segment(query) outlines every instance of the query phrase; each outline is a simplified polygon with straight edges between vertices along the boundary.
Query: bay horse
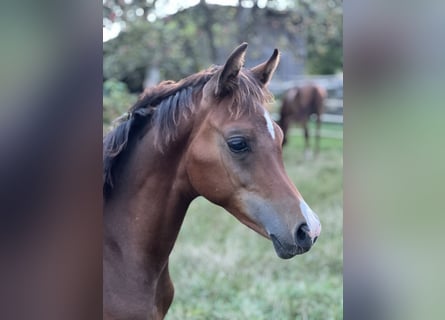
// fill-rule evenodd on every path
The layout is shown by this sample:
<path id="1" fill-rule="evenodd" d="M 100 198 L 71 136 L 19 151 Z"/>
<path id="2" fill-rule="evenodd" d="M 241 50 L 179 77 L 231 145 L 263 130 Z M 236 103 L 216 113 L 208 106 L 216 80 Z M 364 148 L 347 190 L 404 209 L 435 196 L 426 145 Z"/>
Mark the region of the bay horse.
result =
<path id="1" fill-rule="evenodd" d="M 242 67 L 248 43 L 243 43 L 233 51 L 223 66 L 215 66 L 176 82 L 168 81 L 146 90 L 116 127 L 103 138 L 103 190 L 104 194 L 103 231 L 103 303 L 104 319 L 163 319 L 172 302 L 174 291 L 168 268 L 169 258 L 188 207 L 192 200 L 200 195 L 224 208 L 244 224 L 271 241 L 278 257 L 287 259 L 309 250 L 320 234 L 321 224 L 316 214 L 311 210 L 285 172 L 282 156 L 282 133 L 264 107 L 272 98 L 267 86 L 279 62 L 279 53 L 276 48 L 269 60 L 251 69 Z"/>
<path id="2" fill-rule="evenodd" d="M 307 155 L 309 150 L 309 137 L 308 122 L 312 114 L 316 116 L 316 135 L 315 148 L 316 154 L 319 150 L 320 131 L 321 123 L 321 116 L 324 110 L 324 102 L 327 94 L 325 89 L 315 84 L 308 84 L 290 89 L 283 95 L 279 124 L 284 134 L 283 145 L 287 143 L 287 135 L 290 125 L 294 122 L 299 123 L 303 128 L 305 143 L 305 155 Z"/>

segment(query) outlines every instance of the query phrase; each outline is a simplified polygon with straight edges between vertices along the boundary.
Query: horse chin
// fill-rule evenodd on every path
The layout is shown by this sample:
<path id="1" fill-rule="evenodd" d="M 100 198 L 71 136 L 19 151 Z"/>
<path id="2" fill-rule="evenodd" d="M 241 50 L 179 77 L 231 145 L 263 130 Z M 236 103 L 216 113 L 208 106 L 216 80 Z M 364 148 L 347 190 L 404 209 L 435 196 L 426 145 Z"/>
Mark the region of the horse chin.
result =
<path id="1" fill-rule="evenodd" d="M 308 251 L 302 248 L 295 244 L 291 245 L 284 243 L 280 242 L 278 238 L 274 235 L 270 233 L 270 237 L 272 241 L 275 251 L 278 257 L 282 259 L 289 259 L 297 255 L 303 254 L 304 253 Z"/>

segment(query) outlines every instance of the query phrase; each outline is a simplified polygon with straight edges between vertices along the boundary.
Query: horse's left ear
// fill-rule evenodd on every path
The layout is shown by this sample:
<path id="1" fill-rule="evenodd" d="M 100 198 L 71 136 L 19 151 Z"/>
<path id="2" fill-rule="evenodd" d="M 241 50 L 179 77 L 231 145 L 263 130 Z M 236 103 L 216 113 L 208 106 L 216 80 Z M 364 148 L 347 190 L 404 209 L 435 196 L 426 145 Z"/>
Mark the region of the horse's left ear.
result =
<path id="1" fill-rule="evenodd" d="M 216 96 L 221 96 L 225 93 L 231 90 L 236 83 L 238 74 L 244 63 L 244 60 L 248 43 L 243 43 L 235 49 L 231 54 L 227 60 L 221 72 L 218 77 L 215 92 Z"/>
<path id="2" fill-rule="evenodd" d="M 280 55 L 278 49 L 274 49 L 274 51 L 271 57 L 265 62 L 251 69 L 252 72 L 259 81 L 265 86 L 268 84 L 274 73 L 278 65 L 280 59 Z"/>

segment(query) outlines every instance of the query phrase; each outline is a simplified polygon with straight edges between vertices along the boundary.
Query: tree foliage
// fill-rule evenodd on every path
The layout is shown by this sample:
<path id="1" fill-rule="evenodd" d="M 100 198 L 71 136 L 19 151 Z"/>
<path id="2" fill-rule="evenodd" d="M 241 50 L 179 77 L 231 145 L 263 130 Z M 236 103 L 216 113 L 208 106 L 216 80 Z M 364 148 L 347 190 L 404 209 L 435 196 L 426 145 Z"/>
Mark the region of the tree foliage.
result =
<path id="1" fill-rule="evenodd" d="M 305 28 L 307 51 L 307 72 L 314 74 L 333 74 L 343 69 L 342 32 L 343 32 L 342 23 L 342 0 L 313 1 L 309 0 L 300 0 L 302 13 L 305 18 Z"/>
<path id="2" fill-rule="evenodd" d="M 114 78 L 126 82 L 132 92 L 141 91 L 143 79 L 153 70 L 159 72 L 159 78 L 176 80 L 195 72 L 213 63 L 220 63 L 227 52 L 221 53 L 221 48 L 230 48 L 243 41 L 261 43 L 265 28 L 279 25 L 280 34 L 273 34 L 277 40 L 277 45 L 283 50 L 294 53 L 296 59 L 301 59 L 306 62 L 306 71 L 310 73 L 325 74 L 334 73 L 342 69 L 342 0 L 322 0 L 318 1 L 304 0 L 295 1 L 283 0 L 240 0 L 236 7 L 212 5 L 203 0 L 193 7 L 185 9 L 179 5 L 179 11 L 173 14 L 166 13 L 165 0 L 104 0 L 103 22 L 105 28 L 118 23 L 122 29 L 118 37 L 104 44 L 104 79 Z"/>
<path id="3" fill-rule="evenodd" d="M 130 94 L 125 83 L 118 81 L 115 79 L 109 79 L 104 82 L 103 87 L 103 122 L 105 131 L 107 126 L 111 124 L 112 120 L 120 116 L 128 110 L 132 103 L 136 102 L 137 96 Z"/>

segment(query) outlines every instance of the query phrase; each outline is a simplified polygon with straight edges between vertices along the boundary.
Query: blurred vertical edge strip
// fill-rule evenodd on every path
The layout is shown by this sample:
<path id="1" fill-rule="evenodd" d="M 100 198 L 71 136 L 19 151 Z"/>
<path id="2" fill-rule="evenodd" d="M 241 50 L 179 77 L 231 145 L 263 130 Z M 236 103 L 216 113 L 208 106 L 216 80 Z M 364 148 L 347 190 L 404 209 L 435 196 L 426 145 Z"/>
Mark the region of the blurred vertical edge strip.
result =
<path id="1" fill-rule="evenodd" d="M 102 307 L 102 139 L 102 52 L 101 3 L 88 1 L 16 2 L 2 9 L 0 15 L 0 69 L 0 151 L 0 319 L 47 319 L 102 319 Z"/>
<path id="2" fill-rule="evenodd" d="M 443 248 L 445 217 L 444 187 L 445 175 L 445 127 L 442 122 L 445 117 L 445 36 L 444 3 L 439 1 L 416 2 L 359 0 L 344 2 L 344 120 L 344 172 L 345 190 L 344 233 L 344 319 L 444 319 L 443 301 L 445 257 Z"/>

